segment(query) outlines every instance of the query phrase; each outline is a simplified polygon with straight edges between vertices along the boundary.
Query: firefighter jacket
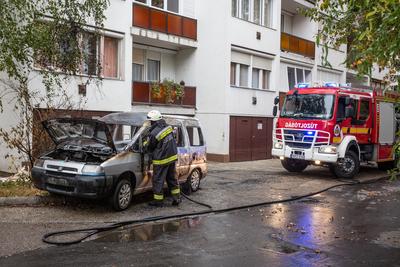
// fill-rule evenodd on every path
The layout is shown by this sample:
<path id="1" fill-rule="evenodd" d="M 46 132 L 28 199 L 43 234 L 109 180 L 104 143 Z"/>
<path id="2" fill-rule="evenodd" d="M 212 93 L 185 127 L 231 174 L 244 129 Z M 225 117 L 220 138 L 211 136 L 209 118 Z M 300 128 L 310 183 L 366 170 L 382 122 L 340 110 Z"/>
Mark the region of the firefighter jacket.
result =
<path id="1" fill-rule="evenodd" d="M 151 153 L 153 165 L 166 165 L 177 160 L 177 147 L 175 139 L 173 135 L 173 130 L 171 126 L 167 125 L 165 121 L 161 119 L 153 124 L 149 130 L 149 133 L 143 144 L 144 148 L 146 152 Z"/>

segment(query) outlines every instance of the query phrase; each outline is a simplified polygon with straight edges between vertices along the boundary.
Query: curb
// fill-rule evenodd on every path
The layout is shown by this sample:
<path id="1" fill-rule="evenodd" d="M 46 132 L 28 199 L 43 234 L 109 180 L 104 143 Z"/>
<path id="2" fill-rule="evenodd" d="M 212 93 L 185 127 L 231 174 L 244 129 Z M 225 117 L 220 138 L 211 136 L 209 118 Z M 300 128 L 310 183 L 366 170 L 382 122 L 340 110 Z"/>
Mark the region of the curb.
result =
<path id="1" fill-rule="evenodd" d="M 0 206 L 24 206 L 49 204 L 50 203 L 63 202 L 55 198 L 48 196 L 28 196 L 26 197 L 0 197 Z"/>

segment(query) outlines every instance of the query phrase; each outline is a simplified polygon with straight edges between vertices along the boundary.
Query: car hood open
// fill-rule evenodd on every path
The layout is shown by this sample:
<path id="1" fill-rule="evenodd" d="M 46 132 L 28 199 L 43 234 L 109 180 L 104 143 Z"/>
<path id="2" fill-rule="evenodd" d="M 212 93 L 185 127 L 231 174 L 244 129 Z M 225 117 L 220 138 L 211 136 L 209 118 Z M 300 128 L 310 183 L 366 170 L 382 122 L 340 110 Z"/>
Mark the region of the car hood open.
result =
<path id="1" fill-rule="evenodd" d="M 90 139 L 97 143 L 103 144 L 109 146 L 115 153 L 116 150 L 109 128 L 106 123 L 98 120 L 93 119 L 77 118 L 57 118 L 55 119 L 50 119 L 42 122 L 45 129 L 56 145 L 64 144 L 68 142 L 85 139 Z"/>

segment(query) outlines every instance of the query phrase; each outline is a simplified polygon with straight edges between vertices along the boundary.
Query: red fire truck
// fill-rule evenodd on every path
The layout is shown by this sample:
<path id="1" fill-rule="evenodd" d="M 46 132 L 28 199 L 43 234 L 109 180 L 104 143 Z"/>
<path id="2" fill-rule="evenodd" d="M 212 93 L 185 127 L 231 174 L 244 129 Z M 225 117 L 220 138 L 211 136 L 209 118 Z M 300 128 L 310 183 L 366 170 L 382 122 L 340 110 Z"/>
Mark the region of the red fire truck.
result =
<path id="1" fill-rule="evenodd" d="M 359 171 L 360 162 L 376 162 L 379 168 L 386 169 L 393 167 L 395 159 L 394 146 L 396 139 L 397 124 L 394 104 L 400 102 L 400 94 L 392 91 L 376 91 L 361 89 L 357 89 L 332 83 L 327 83 L 322 86 L 311 87 L 307 84 L 301 84 L 287 93 L 273 132 L 273 142 L 272 155 L 280 158 L 284 168 L 291 172 L 301 172 L 310 164 L 328 166 L 337 177 L 348 178 L 354 177 Z M 276 116 L 279 100 L 275 99 L 274 115 Z"/>

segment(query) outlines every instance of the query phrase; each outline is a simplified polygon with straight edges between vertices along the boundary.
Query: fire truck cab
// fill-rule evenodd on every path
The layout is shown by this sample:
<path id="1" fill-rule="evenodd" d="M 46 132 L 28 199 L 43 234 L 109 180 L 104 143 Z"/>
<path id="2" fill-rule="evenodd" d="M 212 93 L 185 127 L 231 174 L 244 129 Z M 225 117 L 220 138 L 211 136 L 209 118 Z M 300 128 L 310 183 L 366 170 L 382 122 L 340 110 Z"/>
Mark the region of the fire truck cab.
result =
<path id="1" fill-rule="evenodd" d="M 322 86 L 311 87 L 307 84 L 300 84 L 287 93 L 273 132 L 273 142 L 272 155 L 280 158 L 284 168 L 291 172 L 301 172 L 310 164 L 328 166 L 335 176 L 343 178 L 352 178 L 358 173 L 361 162 L 376 162 L 381 169 L 388 169 L 393 167 L 395 160 L 394 145 L 396 141 L 396 135 L 397 127 L 395 109 L 395 103 L 400 101 L 400 95 L 392 91 L 386 92 L 352 88 L 333 83 L 327 83 Z M 275 105 L 274 110 L 275 116 L 277 108 Z"/>

